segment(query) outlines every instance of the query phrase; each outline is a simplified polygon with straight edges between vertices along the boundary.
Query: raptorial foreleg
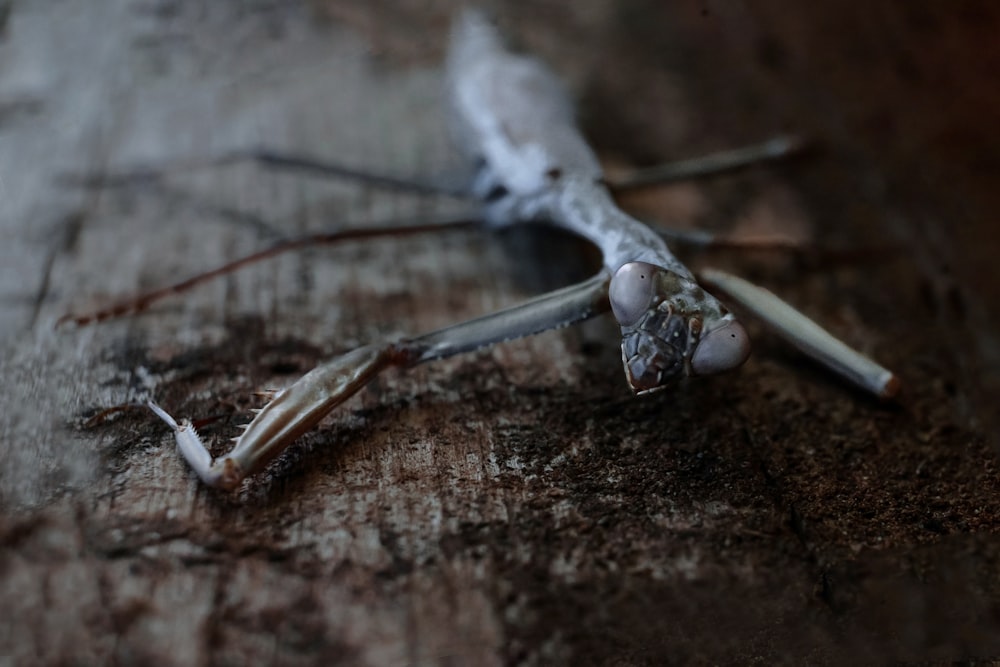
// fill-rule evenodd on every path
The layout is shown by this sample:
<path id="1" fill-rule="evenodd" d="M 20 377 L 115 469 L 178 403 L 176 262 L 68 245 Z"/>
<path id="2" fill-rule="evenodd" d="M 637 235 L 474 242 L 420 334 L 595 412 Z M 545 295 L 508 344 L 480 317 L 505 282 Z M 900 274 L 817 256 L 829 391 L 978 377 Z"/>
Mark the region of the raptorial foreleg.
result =
<path id="1" fill-rule="evenodd" d="M 174 430 L 177 445 L 185 459 L 203 482 L 214 487 L 232 489 L 243 479 L 259 470 L 300 436 L 317 425 L 330 411 L 356 393 L 382 371 L 391 367 L 411 367 L 422 363 L 571 324 L 606 311 L 609 307 L 607 299 L 608 275 L 603 272 L 589 280 L 530 300 L 520 305 L 407 340 L 364 346 L 323 364 L 312 370 L 284 391 L 279 392 L 252 420 L 229 453 L 214 460 L 189 421 L 177 421 L 155 403 L 150 402 L 149 407 Z"/>

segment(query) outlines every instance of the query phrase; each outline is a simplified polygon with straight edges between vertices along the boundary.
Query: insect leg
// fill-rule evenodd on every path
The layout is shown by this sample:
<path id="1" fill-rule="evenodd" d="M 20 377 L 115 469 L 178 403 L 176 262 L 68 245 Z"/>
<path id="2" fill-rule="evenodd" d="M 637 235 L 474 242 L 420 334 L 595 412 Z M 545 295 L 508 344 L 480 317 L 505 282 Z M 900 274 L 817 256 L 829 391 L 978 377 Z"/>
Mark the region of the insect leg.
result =
<path id="1" fill-rule="evenodd" d="M 893 398 L 899 391 L 900 381 L 892 372 L 837 339 L 815 322 L 769 291 L 740 278 L 718 270 L 708 269 L 698 274 L 699 281 L 707 287 L 725 294 L 802 352 L 858 387 L 884 400 Z"/>
<path id="2" fill-rule="evenodd" d="M 690 249 L 704 251 L 731 251 L 765 253 L 776 253 L 795 259 L 801 267 L 813 270 L 855 264 L 884 262 L 900 254 L 901 248 L 892 244 L 878 244 L 855 247 L 832 247 L 807 240 L 800 240 L 781 234 L 768 234 L 751 236 L 743 235 L 718 234 L 704 230 L 671 228 L 645 221 L 648 226 L 663 238 L 674 249 L 682 246 Z"/>
<path id="3" fill-rule="evenodd" d="M 783 159 L 802 152 L 808 145 L 803 139 L 793 136 L 779 136 L 764 142 L 684 160 L 677 161 L 637 170 L 626 176 L 610 182 L 609 186 L 613 193 L 620 193 L 628 190 L 654 186 L 682 180 L 688 180 L 728 172 L 759 163 Z"/>
<path id="4" fill-rule="evenodd" d="M 252 420 L 230 453 L 214 460 L 189 420 L 177 421 L 151 400 L 148 407 L 174 430 L 176 444 L 182 455 L 201 480 L 207 485 L 229 490 L 281 452 L 298 437 L 313 427 L 335 407 L 358 391 L 381 371 L 388 367 L 401 364 L 404 358 L 392 344 L 364 346 L 315 368 L 286 390 L 278 393 Z"/>
<path id="5" fill-rule="evenodd" d="M 158 181 L 170 174 L 188 172 L 198 169 L 218 168 L 240 163 L 255 163 L 268 168 L 293 171 L 322 177 L 349 180 L 380 188 L 425 195 L 440 195 L 463 199 L 468 199 L 473 197 L 466 187 L 459 187 L 441 182 L 426 181 L 364 170 L 308 156 L 261 149 L 233 151 L 220 156 L 200 159 L 184 159 L 151 166 L 141 166 L 110 172 L 93 172 L 82 174 L 65 174 L 59 179 L 62 184 L 78 187 L 101 189 L 130 187 Z"/>
<path id="6" fill-rule="evenodd" d="M 677 229 L 650 223 L 646 224 L 668 242 L 696 249 L 713 250 L 733 249 L 737 250 L 780 251 L 792 253 L 814 252 L 818 250 L 814 244 L 797 240 L 790 237 L 781 235 L 733 236 L 694 229 Z"/>
<path id="7" fill-rule="evenodd" d="M 390 224 L 374 227 L 338 230 L 285 239 L 259 251 L 175 283 L 146 292 L 104 308 L 81 314 L 67 313 L 57 321 L 56 326 L 69 322 L 82 326 L 108 319 L 142 311 L 163 298 L 185 292 L 207 281 L 232 272 L 249 265 L 294 250 L 317 245 L 332 245 L 340 242 L 390 236 L 398 237 L 450 230 L 467 229 L 480 225 L 477 220 L 463 216 L 431 220 L 416 224 Z"/>
<path id="8" fill-rule="evenodd" d="M 278 393 L 252 420 L 229 454 L 214 461 L 189 421 L 178 422 L 152 401 L 148 406 L 174 430 L 176 442 L 183 456 L 202 481 L 210 486 L 231 489 L 247 476 L 255 472 L 299 437 L 318 423 L 335 407 L 357 392 L 379 373 L 389 367 L 407 367 L 571 324 L 603 312 L 609 308 L 607 294 L 609 276 L 604 271 L 587 281 L 537 297 L 517 306 L 403 341 L 370 345 L 359 348 L 315 368 L 285 390 Z"/>

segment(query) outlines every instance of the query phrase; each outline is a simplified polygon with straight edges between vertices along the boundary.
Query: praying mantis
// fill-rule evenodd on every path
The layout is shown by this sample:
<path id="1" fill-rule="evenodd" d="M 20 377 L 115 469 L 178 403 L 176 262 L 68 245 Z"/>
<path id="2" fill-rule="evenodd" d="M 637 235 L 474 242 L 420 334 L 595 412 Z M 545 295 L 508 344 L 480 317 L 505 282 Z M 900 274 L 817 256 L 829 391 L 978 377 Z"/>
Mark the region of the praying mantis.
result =
<path id="1" fill-rule="evenodd" d="M 620 328 L 622 359 L 627 383 L 637 395 L 663 390 L 684 376 L 709 376 L 741 366 L 751 352 L 747 333 L 735 316 L 707 289 L 723 294 L 815 360 L 877 397 L 890 398 L 900 385 L 893 373 L 853 350 L 768 291 L 722 271 L 706 270 L 697 277 L 672 254 L 662 234 L 621 211 L 615 204 L 595 154 L 578 132 L 570 99 L 557 77 L 538 60 L 508 51 L 494 26 L 480 13 L 468 10 L 455 20 L 446 67 L 447 92 L 454 114 L 458 142 L 480 166 L 464 196 L 481 203 L 482 221 L 492 228 L 531 222 L 548 222 L 588 239 L 602 251 L 602 269 L 591 278 L 503 310 L 415 337 L 365 345 L 316 367 L 286 389 L 275 392 L 247 426 L 229 453 L 214 459 L 189 420 L 177 420 L 150 399 L 147 406 L 172 429 L 182 456 L 205 485 L 228 490 L 236 488 L 385 369 L 410 367 L 585 320 L 611 311 Z M 635 177 L 657 180 L 715 172 L 751 162 L 781 157 L 797 149 L 795 140 L 780 139 L 674 166 L 670 172 Z M 287 242 L 163 290 L 143 295 L 120 307 L 67 318 L 81 324 L 145 307 L 151 301 L 238 266 L 307 243 L 303 240 Z M 399 229 L 378 228 L 323 236 L 323 242 L 399 233 L 417 233 L 467 226 L 468 220 Z M 320 171 L 340 170 L 272 152 L 249 156 L 266 163 Z M 423 190 L 435 187 L 369 174 L 361 177 L 372 184 Z"/>

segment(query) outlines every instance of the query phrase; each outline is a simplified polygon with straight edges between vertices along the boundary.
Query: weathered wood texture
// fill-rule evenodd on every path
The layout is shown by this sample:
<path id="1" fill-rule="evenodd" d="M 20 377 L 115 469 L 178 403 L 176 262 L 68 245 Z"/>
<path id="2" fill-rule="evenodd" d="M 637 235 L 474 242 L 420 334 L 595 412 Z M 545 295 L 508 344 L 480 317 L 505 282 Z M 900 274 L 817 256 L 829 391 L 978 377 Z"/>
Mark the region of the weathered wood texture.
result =
<path id="1" fill-rule="evenodd" d="M 774 257 L 692 258 L 740 268 L 900 372 L 907 386 L 900 407 L 884 407 L 856 394 L 755 329 L 756 355 L 740 372 L 636 401 L 622 382 L 614 327 L 605 321 L 516 342 L 380 380 L 236 494 L 201 489 L 179 460 L 166 428 L 142 410 L 83 427 L 87 416 L 151 392 L 178 416 L 224 417 L 203 429 L 217 443 L 235 434 L 257 389 L 285 385 L 320 360 L 377 337 L 426 330 L 502 306 L 580 270 L 576 246 L 563 239 L 462 234 L 319 249 L 263 263 L 136 316 L 83 329 L 52 329 L 58 316 L 187 275 L 266 244 L 271 235 L 445 212 L 452 204 L 243 167 L 177 174 L 162 185 L 89 193 L 57 183 L 59 173 L 109 169 L 262 145 L 405 174 L 458 173 L 440 111 L 440 68 L 450 4 L 333 1 L 291 8 L 282 3 L 0 1 L 0 261 L 3 353 L 0 359 L 0 654 L 15 664 L 544 664 L 785 663 L 977 658 L 1000 655 L 1000 601 L 996 429 L 997 352 L 996 205 L 998 10 L 990 2 L 907 2 L 893 8 L 821 9 L 775 2 L 733 3 L 589 2 L 569 12 L 559 3 L 520 4 L 501 13 L 509 31 L 566 77 L 580 97 L 583 124 L 608 162 L 627 167 L 730 146 L 786 129 L 806 132 L 822 145 L 809 159 L 635 196 L 629 204 L 649 214 L 719 229 L 780 231 L 842 248 L 896 245 L 900 252 L 868 262 L 820 266 Z"/>

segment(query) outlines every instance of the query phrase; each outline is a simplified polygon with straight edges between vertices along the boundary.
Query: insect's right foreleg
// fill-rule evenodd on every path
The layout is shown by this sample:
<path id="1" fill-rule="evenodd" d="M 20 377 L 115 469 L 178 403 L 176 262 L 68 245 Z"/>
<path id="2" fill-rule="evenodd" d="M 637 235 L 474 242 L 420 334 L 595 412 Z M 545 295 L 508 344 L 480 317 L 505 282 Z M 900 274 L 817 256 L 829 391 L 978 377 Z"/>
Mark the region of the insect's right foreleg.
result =
<path id="1" fill-rule="evenodd" d="M 229 453 L 217 459 L 212 458 L 190 421 L 184 420 L 179 423 L 155 403 L 149 402 L 149 408 L 174 430 L 176 444 L 182 455 L 201 480 L 207 485 L 227 490 L 233 489 L 247 476 L 255 472 L 300 436 L 312 428 L 337 406 L 362 388 L 381 371 L 391 366 L 407 365 L 412 360 L 405 349 L 392 344 L 364 346 L 313 369 L 285 391 L 277 392 L 274 397 L 252 420 Z"/>
<path id="2" fill-rule="evenodd" d="M 214 460 L 189 421 L 178 422 L 159 406 L 150 402 L 149 407 L 174 430 L 176 443 L 185 459 L 203 482 L 214 487 L 231 490 L 245 477 L 255 472 L 299 437 L 317 425 L 330 411 L 356 393 L 382 371 L 391 367 L 408 367 L 574 323 L 603 312 L 609 308 L 607 300 L 608 275 L 603 272 L 587 281 L 537 297 L 519 305 L 408 340 L 364 346 L 321 365 L 309 372 L 286 390 L 279 392 L 252 420 L 229 453 Z"/>
<path id="3" fill-rule="evenodd" d="M 227 458 L 217 465 L 198 435 L 192 423 L 188 420 L 177 421 L 150 399 L 146 405 L 158 416 L 173 429 L 177 446 L 182 455 L 201 480 L 207 485 L 228 488 L 232 488 L 239 479 L 239 475 Z"/>

